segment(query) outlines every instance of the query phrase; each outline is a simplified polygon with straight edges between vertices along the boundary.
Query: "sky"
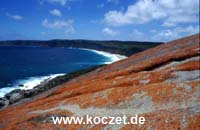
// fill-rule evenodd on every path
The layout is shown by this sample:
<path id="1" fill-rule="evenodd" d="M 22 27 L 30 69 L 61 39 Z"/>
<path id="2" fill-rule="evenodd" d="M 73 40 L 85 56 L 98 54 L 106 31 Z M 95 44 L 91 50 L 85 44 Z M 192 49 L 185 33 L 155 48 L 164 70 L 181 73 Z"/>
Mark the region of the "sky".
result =
<path id="1" fill-rule="evenodd" d="M 23 40 L 39 40 L 62 39 L 78 39 L 101 40 L 118 40 L 141 41 L 160 41 L 164 42 L 194 34 L 199 33 L 199 0 L 0 0 L 0 40 L 14 40 L 18 39 Z"/>

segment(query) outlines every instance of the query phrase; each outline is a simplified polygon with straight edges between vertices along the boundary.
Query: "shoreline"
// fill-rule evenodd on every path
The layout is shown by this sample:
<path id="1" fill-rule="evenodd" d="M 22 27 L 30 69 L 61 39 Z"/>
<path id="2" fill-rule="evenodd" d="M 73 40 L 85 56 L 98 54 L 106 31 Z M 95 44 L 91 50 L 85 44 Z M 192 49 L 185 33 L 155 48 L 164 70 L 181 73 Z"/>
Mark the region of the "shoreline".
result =
<path id="1" fill-rule="evenodd" d="M 29 99 L 41 93 L 49 90 L 57 86 L 67 82 L 79 76 L 85 75 L 86 74 L 90 72 L 99 68 L 100 67 L 105 66 L 103 65 L 99 65 L 91 67 L 85 69 L 79 70 L 62 75 L 58 76 L 56 76 L 53 78 L 52 79 L 48 78 L 39 83 L 37 86 L 33 87 L 33 89 L 26 89 L 28 90 L 22 89 L 18 89 L 20 88 L 15 89 L 10 92 L 6 94 L 5 95 L 4 97 L 0 97 L 0 110 L 5 108 L 10 105 L 20 102 L 20 101 L 25 99 Z"/>
<path id="2" fill-rule="evenodd" d="M 66 74 L 62 73 L 60 74 L 51 74 L 46 76 L 30 77 L 25 78 L 27 79 L 23 79 L 16 81 L 16 83 L 12 85 L 14 86 L 2 88 L 0 90 L 0 98 L 4 98 L 6 94 L 12 93 L 11 92 L 19 89 L 22 90 L 31 90 L 35 87 L 47 81 L 47 82 L 53 80 L 51 79 L 55 79 L 57 77 L 65 75 Z M 128 57 L 118 54 L 113 54 L 108 52 L 91 49 L 83 48 L 67 48 L 70 49 L 77 49 L 90 51 L 103 56 L 109 59 L 110 60 L 102 63 L 103 64 L 110 64 L 123 59 L 127 58 Z"/>
<path id="3" fill-rule="evenodd" d="M 128 57 L 123 55 L 118 54 L 114 54 L 109 52 L 101 51 L 92 49 L 82 48 L 70 48 L 73 49 L 77 49 L 90 51 L 103 56 L 111 60 L 109 61 L 104 62 L 104 64 L 110 64 L 120 60 L 126 59 Z"/>
<path id="4" fill-rule="evenodd" d="M 64 73 L 62 74 L 52 74 L 45 76 L 44 76 L 28 77 L 24 79 L 20 79 L 15 81 L 13 84 L 13 86 L 9 87 L 5 87 L 0 89 L 0 98 L 6 97 L 5 96 L 5 95 L 13 91 L 18 89 L 23 90 L 30 90 L 37 86 L 46 81 L 51 80 L 59 76 L 61 76 L 65 75 Z"/>

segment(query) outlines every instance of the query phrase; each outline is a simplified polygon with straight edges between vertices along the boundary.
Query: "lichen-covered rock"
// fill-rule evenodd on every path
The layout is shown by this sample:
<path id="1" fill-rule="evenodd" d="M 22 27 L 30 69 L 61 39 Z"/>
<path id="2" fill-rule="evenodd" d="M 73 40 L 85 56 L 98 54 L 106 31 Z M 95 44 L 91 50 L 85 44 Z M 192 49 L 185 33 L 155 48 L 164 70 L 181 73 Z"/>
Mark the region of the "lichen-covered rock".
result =
<path id="1" fill-rule="evenodd" d="M 8 107 L 0 111 L 0 129 L 4 130 L 19 129 L 47 129 L 51 130 L 60 129 L 65 129 L 74 130 L 81 129 L 85 130 L 89 129 L 96 130 L 105 130 L 109 129 L 114 130 L 127 130 L 131 129 L 138 130 L 161 130 L 165 129 L 174 130 L 200 130 L 200 74 L 200 61 L 199 57 L 200 51 L 199 38 L 199 34 L 166 43 L 148 50 L 134 55 L 126 59 L 101 68 L 87 74 L 74 79 L 62 85 L 58 86 L 31 99 Z M 53 116 L 84 116 L 87 114 L 94 116 L 112 116 L 123 115 L 132 116 L 136 114 L 140 116 L 144 116 L 146 120 L 143 125 L 132 125 L 128 124 L 118 125 L 106 125 L 102 124 L 96 125 L 53 125 L 51 118 Z"/>

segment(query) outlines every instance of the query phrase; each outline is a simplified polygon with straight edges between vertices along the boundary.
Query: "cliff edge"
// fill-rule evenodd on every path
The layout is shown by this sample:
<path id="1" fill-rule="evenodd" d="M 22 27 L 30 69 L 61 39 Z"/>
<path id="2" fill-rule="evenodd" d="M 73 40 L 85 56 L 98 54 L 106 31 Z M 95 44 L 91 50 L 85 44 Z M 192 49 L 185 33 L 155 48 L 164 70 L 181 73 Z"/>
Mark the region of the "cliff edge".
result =
<path id="1" fill-rule="evenodd" d="M 45 92 L 31 99 L 25 100 L 10 106 L 0 111 L 0 130 L 23 129 L 31 130 L 44 129 L 52 130 L 63 129 L 76 130 L 78 129 L 85 130 L 89 129 L 94 130 L 105 130 L 109 129 L 114 130 L 127 130 L 132 129 L 137 130 L 152 130 L 156 129 L 161 130 L 165 129 L 176 130 L 181 129 L 196 130 L 200 129 L 200 61 L 200 55 L 199 34 L 169 42 L 136 54 L 128 58 L 100 68 L 85 75 L 81 76 Z M 124 115 L 131 116 L 137 114 L 146 118 L 144 125 L 132 125 L 128 124 L 114 125 L 107 125 L 103 124 L 95 125 L 63 125 L 65 124 L 57 125 L 53 124 L 51 118 L 53 116 L 84 116 L 87 114 L 93 116 L 113 116 Z"/>

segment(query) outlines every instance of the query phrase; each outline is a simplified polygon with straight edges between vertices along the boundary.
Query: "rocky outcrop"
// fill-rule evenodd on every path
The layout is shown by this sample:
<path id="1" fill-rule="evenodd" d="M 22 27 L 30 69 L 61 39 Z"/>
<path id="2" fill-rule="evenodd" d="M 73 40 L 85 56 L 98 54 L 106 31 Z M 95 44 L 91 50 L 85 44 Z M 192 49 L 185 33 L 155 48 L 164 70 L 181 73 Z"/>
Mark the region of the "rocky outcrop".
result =
<path id="1" fill-rule="evenodd" d="M 3 108 L 7 107 L 9 104 L 9 100 L 5 98 L 0 98 L 0 109 Z"/>
<path id="2" fill-rule="evenodd" d="M 199 72 L 200 68 L 199 59 L 200 50 L 199 39 L 199 34 L 170 42 L 136 54 L 124 60 L 100 68 L 85 75 L 80 76 L 41 94 L 31 99 L 8 107 L 0 111 L 0 129 L 4 130 L 17 129 L 64 129 L 75 130 L 80 129 L 85 130 L 89 129 L 96 130 L 105 130 L 109 129 L 114 130 L 127 130 L 131 129 L 138 130 L 161 130 L 165 129 L 176 130 L 200 130 L 200 76 Z M 132 116 L 136 114 L 139 116 L 144 116 L 146 120 L 143 125 L 133 125 L 129 124 L 113 125 L 107 125 L 103 124 L 95 125 L 74 125 L 63 125 L 65 124 L 57 125 L 53 124 L 51 118 L 53 116 L 63 117 L 78 116 L 84 116 L 87 114 L 94 116 L 118 116 L 123 115 Z"/>
<path id="3" fill-rule="evenodd" d="M 25 90 L 15 89 L 17 90 L 14 90 L 4 96 L 6 97 L 4 98 L 8 99 L 10 104 L 12 104 L 19 101 L 20 100 L 24 97 Z"/>

